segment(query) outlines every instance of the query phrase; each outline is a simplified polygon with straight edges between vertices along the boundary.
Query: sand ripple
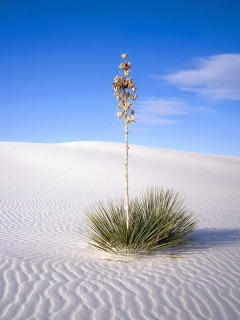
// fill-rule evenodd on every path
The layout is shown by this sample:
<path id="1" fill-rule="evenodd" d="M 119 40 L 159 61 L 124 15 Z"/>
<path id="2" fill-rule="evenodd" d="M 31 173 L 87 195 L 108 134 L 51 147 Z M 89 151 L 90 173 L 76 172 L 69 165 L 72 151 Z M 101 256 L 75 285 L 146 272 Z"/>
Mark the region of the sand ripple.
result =
<path id="1" fill-rule="evenodd" d="M 111 196 L 121 195 L 123 182 L 122 173 L 123 148 L 122 144 L 108 143 L 81 142 L 68 144 L 52 145 L 17 143 L 0 143 L 0 320 L 29 320 L 130 319 L 191 320 L 195 319 L 222 320 L 235 320 L 240 318 L 240 222 L 239 218 L 240 198 L 240 159 L 236 157 L 221 157 L 186 153 L 136 146 L 131 147 L 131 194 L 137 194 L 148 185 L 161 185 L 173 187 L 181 191 L 186 196 L 189 207 L 197 214 L 199 221 L 199 228 L 195 233 L 195 242 L 183 248 L 168 250 L 150 257 L 116 258 L 95 251 L 82 241 L 78 234 L 78 228 L 83 222 L 85 208 L 94 200 Z"/>

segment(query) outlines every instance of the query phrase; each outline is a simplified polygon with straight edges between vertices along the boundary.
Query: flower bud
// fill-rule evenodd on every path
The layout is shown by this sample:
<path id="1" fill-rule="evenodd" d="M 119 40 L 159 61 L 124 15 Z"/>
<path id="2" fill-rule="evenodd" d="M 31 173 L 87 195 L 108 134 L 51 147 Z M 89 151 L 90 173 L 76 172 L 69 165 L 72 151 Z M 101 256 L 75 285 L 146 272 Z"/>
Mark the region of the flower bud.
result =
<path id="1" fill-rule="evenodd" d="M 121 56 L 125 61 L 127 58 L 128 53 L 127 55 L 127 53 L 123 53 Z"/>
<path id="2" fill-rule="evenodd" d="M 138 87 L 132 87 L 131 89 L 133 93 L 136 92 L 137 88 Z"/>

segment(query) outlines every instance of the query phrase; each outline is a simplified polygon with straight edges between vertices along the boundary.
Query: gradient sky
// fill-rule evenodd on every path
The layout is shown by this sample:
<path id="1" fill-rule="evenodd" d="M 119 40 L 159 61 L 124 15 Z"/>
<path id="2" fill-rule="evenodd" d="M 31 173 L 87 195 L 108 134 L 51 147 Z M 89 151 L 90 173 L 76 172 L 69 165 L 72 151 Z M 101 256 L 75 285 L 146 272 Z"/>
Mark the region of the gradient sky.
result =
<path id="1" fill-rule="evenodd" d="M 165 0 L 129 1 L 33 0 L 0 0 L 0 141 L 43 142 L 52 143 L 89 140 L 124 142 L 124 137 L 121 123 L 116 115 L 117 102 L 111 86 L 113 79 L 120 71 L 118 65 L 122 62 L 121 54 L 127 52 L 133 66 L 131 74 L 137 87 L 138 98 L 134 105 L 136 124 L 131 124 L 129 139 L 130 143 L 165 148 L 205 153 L 240 156 L 240 0 Z"/>

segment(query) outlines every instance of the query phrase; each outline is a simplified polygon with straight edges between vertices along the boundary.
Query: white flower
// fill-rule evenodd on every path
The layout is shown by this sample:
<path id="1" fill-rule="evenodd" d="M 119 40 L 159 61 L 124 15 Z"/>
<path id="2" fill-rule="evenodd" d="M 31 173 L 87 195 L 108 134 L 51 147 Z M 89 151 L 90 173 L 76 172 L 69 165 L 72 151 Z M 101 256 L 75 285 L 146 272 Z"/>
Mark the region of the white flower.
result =
<path id="1" fill-rule="evenodd" d="M 135 120 L 133 116 L 131 117 L 127 117 L 127 124 L 135 122 Z"/>
<path id="2" fill-rule="evenodd" d="M 118 75 L 118 77 L 117 75 L 114 79 L 115 82 L 123 80 L 122 79 L 122 77 Z"/>
<path id="3" fill-rule="evenodd" d="M 123 70 L 127 70 L 132 67 L 130 62 L 125 62 L 127 63 L 122 63 L 119 65 L 119 69 L 120 68 Z"/>
<path id="4" fill-rule="evenodd" d="M 130 74 L 130 70 L 124 70 L 124 75 L 127 76 Z"/>
<path id="5" fill-rule="evenodd" d="M 123 112 L 118 112 L 117 114 L 118 118 L 122 118 L 123 114 Z"/>
<path id="6" fill-rule="evenodd" d="M 119 91 L 115 91 L 114 96 L 116 96 L 118 102 L 119 101 L 120 101 L 122 96 L 120 92 Z"/>
<path id="7" fill-rule="evenodd" d="M 134 82 L 132 78 L 131 78 L 129 79 L 128 80 L 128 87 L 130 88 L 134 87 Z"/>

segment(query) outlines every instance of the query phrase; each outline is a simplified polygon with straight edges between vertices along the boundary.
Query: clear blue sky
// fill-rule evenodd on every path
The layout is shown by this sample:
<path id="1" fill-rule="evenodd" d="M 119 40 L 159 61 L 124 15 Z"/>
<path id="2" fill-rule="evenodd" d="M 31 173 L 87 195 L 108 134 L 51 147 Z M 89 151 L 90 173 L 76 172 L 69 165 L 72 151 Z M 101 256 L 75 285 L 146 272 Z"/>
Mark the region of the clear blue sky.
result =
<path id="1" fill-rule="evenodd" d="M 117 104 L 111 86 L 113 79 L 120 71 L 121 54 L 127 52 L 133 66 L 131 74 L 136 83 L 138 97 L 134 106 L 137 122 L 130 127 L 130 143 L 196 152 L 240 156 L 240 0 L 143 0 L 134 1 L 28 0 L 0 0 L 0 141 L 45 142 L 49 143 L 88 140 L 124 142 L 124 137 L 120 122 L 116 115 Z"/>

